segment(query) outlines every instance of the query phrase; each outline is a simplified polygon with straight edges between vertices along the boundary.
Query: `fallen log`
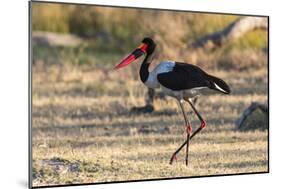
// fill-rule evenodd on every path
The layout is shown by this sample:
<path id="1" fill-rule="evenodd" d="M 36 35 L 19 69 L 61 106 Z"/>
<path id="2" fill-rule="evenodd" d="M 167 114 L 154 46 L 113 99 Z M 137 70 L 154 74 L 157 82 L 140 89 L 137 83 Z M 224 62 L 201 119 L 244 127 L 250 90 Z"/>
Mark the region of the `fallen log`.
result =
<path id="1" fill-rule="evenodd" d="M 262 29 L 267 30 L 268 28 L 268 21 L 266 17 L 241 17 L 243 18 L 239 18 L 233 22 L 223 29 L 219 31 L 209 34 L 198 39 L 189 46 L 192 48 L 211 48 L 211 49 L 219 47 L 230 41 L 234 41 L 242 36 L 246 33 L 257 29 Z"/>
<path id="2" fill-rule="evenodd" d="M 33 44 L 36 44 L 44 46 L 53 47 L 61 47 L 59 46 L 66 47 L 75 47 L 79 46 L 82 42 L 83 41 L 82 38 L 72 34 L 61 34 L 59 33 L 45 32 L 36 31 L 32 33 L 32 40 Z"/>
<path id="3" fill-rule="evenodd" d="M 237 129 L 241 131 L 255 130 L 256 129 L 264 130 L 268 129 L 269 118 L 268 114 L 268 107 L 267 105 L 255 102 L 254 102 L 244 111 L 240 118 L 237 119 L 235 123 L 236 129 Z"/>

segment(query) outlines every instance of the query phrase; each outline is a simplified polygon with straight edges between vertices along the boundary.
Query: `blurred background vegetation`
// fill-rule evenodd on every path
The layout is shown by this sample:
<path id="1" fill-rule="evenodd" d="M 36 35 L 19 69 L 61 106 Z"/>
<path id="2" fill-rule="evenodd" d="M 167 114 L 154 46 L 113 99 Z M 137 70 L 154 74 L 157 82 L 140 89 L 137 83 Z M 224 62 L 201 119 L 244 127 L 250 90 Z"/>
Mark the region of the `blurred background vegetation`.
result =
<path id="1" fill-rule="evenodd" d="M 257 30 L 249 32 L 241 38 L 225 45 L 221 48 L 214 50 L 207 49 L 193 50 L 188 49 L 188 45 L 198 38 L 208 34 L 222 29 L 238 18 L 240 16 L 232 15 L 206 14 L 201 13 L 162 11 L 143 9 L 135 9 L 91 6 L 47 3 L 42 3 L 32 2 L 32 28 L 33 34 L 39 31 L 43 31 L 46 36 L 51 33 L 68 34 L 78 35 L 82 42 L 75 46 L 59 45 L 48 46 L 36 43 L 33 44 L 34 64 L 38 61 L 48 64 L 70 64 L 79 65 L 84 64 L 98 66 L 103 66 L 115 64 L 127 53 L 137 46 L 145 36 L 152 36 L 157 42 L 159 55 L 155 57 L 160 60 L 169 59 L 188 62 L 205 67 L 212 68 L 246 69 L 252 67 L 258 67 L 267 64 L 267 32 L 264 30 Z"/>

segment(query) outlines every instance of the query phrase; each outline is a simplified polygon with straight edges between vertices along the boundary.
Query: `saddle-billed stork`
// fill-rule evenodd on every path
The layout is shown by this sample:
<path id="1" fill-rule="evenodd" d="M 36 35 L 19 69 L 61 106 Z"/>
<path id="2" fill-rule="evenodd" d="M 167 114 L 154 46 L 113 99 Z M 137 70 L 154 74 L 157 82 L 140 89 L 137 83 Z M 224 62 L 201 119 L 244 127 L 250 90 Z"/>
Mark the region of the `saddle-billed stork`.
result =
<path id="1" fill-rule="evenodd" d="M 146 55 L 141 65 L 139 73 L 141 81 L 149 88 L 161 88 L 164 94 L 176 98 L 178 101 L 185 121 L 186 127 L 187 136 L 186 140 L 173 154 L 170 160 L 170 164 L 172 164 L 178 152 L 186 145 L 186 151 L 185 162 L 187 166 L 188 164 L 189 140 L 191 139 L 206 126 L 206 122 L 199 113 L 194 106 L 192 102 L 192 98 L 209 91 L 216 91 L 225 94 L 229 94 L 230 90 L 229 86 L 221 79 L 214 76 L 210 75 L 198 67 L 194 65 L 186 63 L 182 63 L 173 61 L 163 61 L 159 64 L 149 73 L 149 67 L 151 63 L 153 58 L 153 54 L 155 50 L 156 46 L 155 42 L 151 38 L 146 37 L 142 41 L 141 45 L 125 58 L 114 68 L 117 69 L 124 67 L 130 64 L 143 55 Z M 201 123 L 200 127 L 192 133 L 192 128 L 190 123 L 186 115 L 183 105 L 184 101 L 187 101 L 190 105 L 192 109 L 197 116 Z"/>

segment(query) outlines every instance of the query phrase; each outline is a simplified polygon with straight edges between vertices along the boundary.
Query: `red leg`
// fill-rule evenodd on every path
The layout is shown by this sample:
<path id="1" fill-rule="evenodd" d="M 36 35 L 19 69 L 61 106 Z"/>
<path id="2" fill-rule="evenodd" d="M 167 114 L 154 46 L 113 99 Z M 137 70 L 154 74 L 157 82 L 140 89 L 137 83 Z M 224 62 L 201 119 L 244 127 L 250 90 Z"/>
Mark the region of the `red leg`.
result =
<path id="1" fill-rule="evenodd" d="M 176 156 L 179 152 L 187 143 L 187 141 L 185 141 L 174 153 L 172 156 L 172 158 L 170 160 L 170 164 L 172 164 L 174 160 L 177 160 Z M 193 133 L 192 134 L 190 137 L 190 140 L 200 131 L 204 128 L 206 127 L 206 123 L 204 120 L 202 123 L 201 121 L 201 126 Z M 187 133 L 189 131 L 191 135 L 192 129 L 191 124 L 189 125 L 187 125 L 186 129 Z"/>
<path id="2" fill-rule="evenodd" d="M 190 132 L 191 136 L 189 137 L 189 141 L 190 140 L 203 129 L 206 127 L 206 122 L 201 116 L 190 101 L 189 99 L 185 99 L 191 106 L 193 110 L 197 116 L 201 123 L 200 127 L 191 134 L 192 130 L 192 128 L 190 124 L 190 122 L 187 126 L 186 129 L 187 133 Z M 185 145 L 189 143 L 189 142 L 187 139 L 174 153 L 172 157 L 176 155 Z M 173 161 L 173 160 L 171 158 L 170 163 L 171 165 Z"/>
<path id="3" fill-rule="evenodd" d="M 188 120 L 188 125 L 186 127 L 187 136 L 187 140 L 186 141 L 190 140 L 190 136 L 192 132 L 192 127 L 189 121 Z M 187 167 L 188 163 L 188 158 L 189 152 L 188 154 L 189 150 L 189 145 L 186 145 L 186 150 L 185 163 Z"/>
<path id="4" fill-rule="evenodd" d="M 187 98 L 184 99 L 189 103 L 193 110 L 196 115 L 200 121 L 201 123 L 200 127 L 191 135 L 191 138 L 195 136 L 197 134 L 203 129 L 206 127 L 206 122 L 199 113 L 194 106 L 191 101 Z"/>
<path id="5" fill-rule="evenodd" d="M 186 132 L 187 134 L 191 134 L 192 132 L 192 127 L 190 122 L 186 127 Z"/>
<path id="6" fill-rule="evenodd" d="M 181 108 L 184 118 L 185 121 L 187 134 L 186 143 L 183 145 L 177 150 L 175 151 L 170 160 L 170 164 L 172 164 L 177 154 L 184 145 L 186 144 L 186 155 L 185 162 L 186 160 L 186 165 L 188 165 L 188 161 L 189 145 L 190 136 L 192 129 L 191 125 L 190 123 L 186 116 L 186 114 L 184 110 L 183 104 L 181 103 L 185 102 L 183 100 L 179 100 L 179 104 Z"/>
<path id="7" fill-rule="evenodd" d="M 195 131 L 191 136 L 190 139 L 192 138 L 203 129 L 206 127 L 206 123 L 204 119 L 203 121 L 202 119 L 200 127 L 196 130 Z"/>
<path id="8" fill-rule="evenodd" d="M 172 164 L 174 160 L 177 161 L 177 155 L 178 154 L 174 153 L 171 158 L 170 160 L 170 164 Z"/>

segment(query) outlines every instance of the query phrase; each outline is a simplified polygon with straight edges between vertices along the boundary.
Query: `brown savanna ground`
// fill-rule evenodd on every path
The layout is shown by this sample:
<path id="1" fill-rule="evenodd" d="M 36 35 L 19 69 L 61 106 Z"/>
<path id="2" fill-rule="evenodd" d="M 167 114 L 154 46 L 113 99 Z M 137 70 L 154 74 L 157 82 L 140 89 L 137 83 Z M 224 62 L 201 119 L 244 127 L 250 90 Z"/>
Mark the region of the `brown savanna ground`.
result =
<path id="1" fill-rule="evenodd" d="M 171 166 L 169 160 L 173 152 L 184 140 L 184 122 L 176 101 L 170 97 L 165 100 L 156 100 L 155 105 L 156 111 L 150 114 L 130 114 L 130 107 L 144 105 L 145 86 L 138 79 L 138 71 L 131 67 L 118 71 L 107 69 L 99 69 L 92 66 L 60 66 L 55 65 L 43 66 L 33 66 L 33 93 L 32 111 L 33 143 L 33 186 L 78 183 L 89 183 L 162 178 L 197 176 L 224 174 L 260 172 L 268 171 L 268 131 L 257 131 L 241 132 L 235 130 L 234 122 L 253 101 L 266 102 L 268 97 L 267 89 L 267 66 L 254 70 L 249 69 L 244 71 L 230 70 L 225 71 L 208 69 L 205 71 L 223 78 L 231 87 L 232 95 L 215 95 L 200 97 L 197 107 L 207 121 L 207 127 L 191 141 L 189 163 L 187 168 L 184 163 L 184 149 L 178 156 L 178 160 Z M 194 129 L 200 125 L 194 114 L 189 114 Z M 190 106 L 186 105 L 186 109 L 190 110 Z"/>

